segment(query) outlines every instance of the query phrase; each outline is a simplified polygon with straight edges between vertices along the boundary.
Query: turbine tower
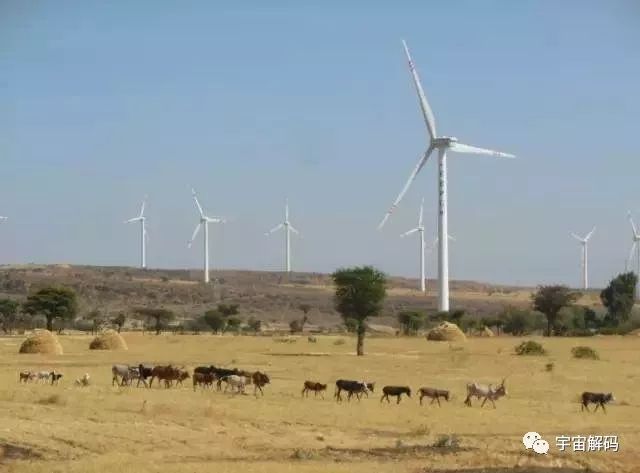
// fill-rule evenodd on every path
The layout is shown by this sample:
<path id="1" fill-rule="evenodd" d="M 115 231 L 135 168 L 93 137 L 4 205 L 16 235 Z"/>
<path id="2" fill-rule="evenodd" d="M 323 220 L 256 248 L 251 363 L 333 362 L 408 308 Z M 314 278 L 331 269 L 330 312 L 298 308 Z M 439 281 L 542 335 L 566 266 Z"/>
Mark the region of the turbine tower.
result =
<path id="1" fill-rule="evenodd" d="M 444 238 L 448 233 L 447 188 L 447 151 L 453 151 L 461 153 L 482 154 L 496 157 L 509 158 L 515 157 L 514 155 L 463 144 L 458 142 L 457 138 L 445 136 L 439 136 L 436 131 L 436 126 L 433 113 L 428 103 L 405 41 L 403 41 L 404 48 L 421 108 L 423 117 L 430 137 L 430 142 L 428 148 L 415 167 L 406 183 L 377 228 L 382 228 L 385 223 L 405 195 L 413 181 L 424 166 L 432 153 L 437 149 L 439 166 L 438 179 L 439 196 L 438 227 L 439 234 L 438 259 L 438 311 L 449 311 L 448 238 Z"/>
<path id="2" fill-rule="evenodd" d="M 138 217 L 135 217 L 125 221 L 127 223 L 140 222 L 141 236 L 141 268 L 146 270 L 146 241 L 147 237 L 146 226 L 146 217 L 144 216 L 144 212 L 146 204 L 147 197 L 145 196 L 142 203 L 140 213 Z"/>
<path id="3" fill-rule="evenodd" d="M 285 200 L 285 217 L 284 221 L 269 231 L 265 233 L 266 237 L 277 231 L 284 228 L 285 232 L 285 269 L 287 273 L 291 273 L 291 265 L 290 242 L 290 232 L 292 232 L 299 236 L 299 232 L 291 224 L 289 220 L 289 211 L 288 200 Z"/>
<path id="4" fill-rule="evenodd" d="M 635 270 L 636 275 L 640 275 L 640 236 L 632 219 L 631 212 L 629 212 L 628 216 L 632 229 L 633 234 L 632 237 L 632 244 L 630 252 L 626 264 L 626 270 L 628 271 L 630 267 L 633 256 L 634 250 L 636 253 L 637 265 L 636 272 Z M 635 296 L 636 301 L 639 297 L 638 288 L 636 285 Z"/>
<path id="5" fill-rule="evenodd" d="M 410 235 L 416 232 L 419 232 L 419 244 L 420 266 L 420 289 L 422 293 L 426 292 L 425 273 L 425 252 L 424 229 L 423 220 L 424 198 L 422 199 L 419 212 L 418 223 L 417 227 L 406 232 L 399 236 L 404 237 Z"/>
<path id="6" fill-rule="evenodd" d="M 219 223 L 223 224 L 227 221 L 222 217 L 210 217 L 206 216 L 197 198 L 196 191 L 192 189 L 193 198 L 200 215 L 200 219 L 192 235 L 192 237 L 188 244 L 190 249 L 201 227 L 204 226 L 204 269 L 204 282 L 209 284 L 209 258 L 208 225 L 210 223 Z"/>
<path id="7" fill-rule="evenodd" d="M 594 226 L 592 230 L 584 237 L 581 237 L 574 233 L 571 233 L 571 236 L 580 242 L 582 247 L 581 258 L 582 279 L 583 285 L 583 289 L 588 289 L 588 242 L 597 227 Z"/>

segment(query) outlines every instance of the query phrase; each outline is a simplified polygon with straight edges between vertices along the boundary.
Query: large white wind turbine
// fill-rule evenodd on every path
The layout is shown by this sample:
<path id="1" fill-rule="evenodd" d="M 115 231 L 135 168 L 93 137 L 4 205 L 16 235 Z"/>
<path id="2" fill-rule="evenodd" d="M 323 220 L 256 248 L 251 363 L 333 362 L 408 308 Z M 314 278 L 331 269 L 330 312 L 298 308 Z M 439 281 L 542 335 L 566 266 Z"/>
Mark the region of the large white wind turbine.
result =
<path id="1" fill-rule="evenodd" d="M 439 232 L 438 261 L 439 297 L 438 306 L 439 311 L 449 311 L 448 242 L 448 238 L 444 237 L 448 232 L 447 197 L 447 174 L 446 155 L 448 150 L 462 153 L 483 154 L 497 157 L 512 158 L 516 156 L 509 154 L 459 143 L 457 138 L 437 135 L 434 116 L 428 103 L 412 60 L 406 43 L 403 41 L 405 51 L 416 90 L 418 95 L 423 116 L 430 138 L 430 143 L 428 148 L 417 164 L 403 188 L 389 210 L 385 215 L 378 228 L 382 227 L 404 196 L 417 175 L 426 163 L 433 151 L 437 149 L 439 156 L 439 171 L 438 175 L 439 191 L 439 202 L 438 225 Z"/>
<path id="2" fill-rule="evenodd" d="M 580 242 L 582 247 L 581 258 L 581 264 L 583 285 L 583 289 L 588 289 L 588 242 L 597 227 L 594 226 L 592 230 L 584 237 L 581 237 L 575 233 L 571 233 L 571 236 Z"/>
<path id="3" fill-rule="evenodd" d="M 419 234 L 419 246 L 420 268 L 420 289 L 423 294 L 426 290 L 425 277 L 425 252 L 424 229 L 423 220 L 424 198 L 422 198 L 419 213 L 418 222 L 418 226 L 400 235 L 402 237 L 408 236 L 416 232 L 420 233 Z"/>
<path id="4" fill-rule="evenodd" d="M 146 204 L 146 195 L 142 203 L 140 213 L 138 217 L 135 217 L 125 221 L 127 223 L 140 222 L 141 236 L 141 268 L 146 270 L 146 241 L 147 237 L 146 224 L 146 217 L 144 216 L 144 212 Z"/>
<path id="5" fill-rule="evenodd" d="M 209 283 L 209 259 L 208 226 L 209 223 L 219 223 L 223 224 L 227 222 L 223 217 L 210 217 L 206 216 L 197 198 L 196 192 L 192 188 L 192 195 L 200 215 L 200 219 L 192 235 L 192 237 L 188 244 L 189 249 L 191 247 L 199 231 L 201 226 L 204 226 L 204 282 Z"/>
<path id="6" fill-rule="evenodd" d="M 284 228 L 285 232 L 285 269 L 287 273 L 291 272 L 291 263 L 290 240 L 290 231 L 298 235 L 299 233 L 291 224 L 289 220 L 289 212 L 288 199 L 285 202 L 285 217 L 284 221 L 273 228 L 269 231 L 265 233 L 266 237 L 277 231 Z"/>
<path id="7" fill-rule="evenodd" d="M 626 263 L 626 270 L 628 271 L 631 266 L 631 262 L 633 257 L 634 250 L 636 253 L 637 265 L 636 272 L 635 270 L 636 275 L 640 275 L 640 236 L 632 219 L 631 212 L 629 212 L 628 216 L 632 229 L 633 234 L 632 237 L 632 245 L 630 251 L 629 256 Z M 639 299 L 638 293 L 638 289 L 636 286 L 636 299 Z"/>

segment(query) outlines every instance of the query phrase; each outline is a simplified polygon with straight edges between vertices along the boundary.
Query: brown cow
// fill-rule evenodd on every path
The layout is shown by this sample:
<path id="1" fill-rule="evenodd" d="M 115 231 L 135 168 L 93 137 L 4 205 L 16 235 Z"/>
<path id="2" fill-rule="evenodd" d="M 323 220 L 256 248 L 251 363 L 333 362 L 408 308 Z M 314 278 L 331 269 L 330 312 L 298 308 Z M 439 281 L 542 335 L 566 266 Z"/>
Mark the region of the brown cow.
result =
<path id="1" fill-rule="evenodd" d="M 310 381 L 305 381 L 302 392 L 302 396 L 308 397 L 308 391 L 314 391 L 314 397 L 318 397 L 317 396 L 319 392 L 321 395 L 322 399 L 324 399 L 324 393 L 327 387 L 327 384 L 323 384 L 318 382 Z"/>
<path id="2" fill-rule="evenodd" d="M 262 395 L 264 395 L 262 387 L 270 383 L 270 379 L 266 374 L 259 371 L 257 371 L 252 374 L 250 378 L 254 385 L 254 395 L 258 396 L 257 395 L 258 389 Z"/>
<path id="3" fill-rule="evenodd" d="M 207 373 L 198 372 L 194 372 L 193 377 L 193 388 L 195 392 L 197 386 L 200 385 L 204 387 L 212 387 L 213 383 L 216 379 L 216 375 L 211 372 Z"/>
<path id="4" fill-rule="evenodd" d="M 177 381 L 177 384 L 182 384 L 182 381 L 190 377 L 188 371 L 175 367 L 171 365 L 165 366 L 156 366 L 152 369 L 151 374 L 151 378 L 149 383 L 149 387 L 151 387 L 154 379 L 156 378 L 160 381 L 165 381 L 165 387 L 171 387 L 173 381 Z"/>

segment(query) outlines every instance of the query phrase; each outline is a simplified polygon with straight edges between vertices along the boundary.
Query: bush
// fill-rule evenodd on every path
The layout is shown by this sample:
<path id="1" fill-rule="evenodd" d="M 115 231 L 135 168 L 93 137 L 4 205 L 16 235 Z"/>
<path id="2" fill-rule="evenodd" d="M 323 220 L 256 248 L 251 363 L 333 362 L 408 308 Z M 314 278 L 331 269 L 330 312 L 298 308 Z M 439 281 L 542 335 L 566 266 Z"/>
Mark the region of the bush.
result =
<path id="1" fill-rule="evenodd" d="M 541 356 L 546 354 L 546 351 L 540 343 L 530 340 L 529 341 L 523 342 L 515 348 L 515 353 L 518 355 Z"/>
<path id="2" fill-rule="evenodd" d="M 450 435 L 446 434 L 438 437 L 431 447 L 438 448 L 459 448 L 460 444 L 460 439 L 456 434 Z"/>
<path id="3" fill-rule="evenodd" d="M 590 347 L 586 346 L 577 346 L 572 348 L 571 352 L 574 358 L 581 359 L 589 359 L 598 360 L 599 356 L 596 350 Z"/>
<path id="4" fill-rule="evenodd" d="M 344 339 L 340 338 L 338 339 L 336 339 L 333 343 L 333 345 L 338 346 L 343 345 L 347 342 Z"/>

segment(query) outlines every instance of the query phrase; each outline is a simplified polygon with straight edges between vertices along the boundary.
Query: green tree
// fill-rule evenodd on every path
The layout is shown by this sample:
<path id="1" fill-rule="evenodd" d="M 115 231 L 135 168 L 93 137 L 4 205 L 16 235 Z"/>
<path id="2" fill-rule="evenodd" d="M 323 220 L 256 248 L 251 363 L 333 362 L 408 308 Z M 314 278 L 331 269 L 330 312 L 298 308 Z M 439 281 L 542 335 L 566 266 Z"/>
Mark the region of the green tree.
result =
<path id="1" fill-rule="evenodd" d="M 242 323 L 242 321 L 240 318 L 231 316 L 233 317 L 228 317 L 226 321 L 226 326 L 225 330 L 229 331 L 238 332 Z"/>
<path id="2" fill-rule="evenodd" d="M 260 332 L 261 328 L 261 322 L 260 320 L 253 317 L 251 317 L 247 322 L 247 329 L 255 333 L 256 333 Z"/>
<path id="3" fill-rule="evenodd" d="M 290 332 L 291 334 L 298 333 L 302 331 L 302 325 L 300 320 L 296 319 L 293 319 L 289 324 Z"/>
<path id="4" fill-rule="evenodd" d="M 142 307 L 134 309 L 134 312 L 140 316 L 155 320 L 155 325 L 156 335 L 160 334 L 167 323 L 175 319 L 175 314 L 170 310 L 162 308 L 154 308 Z"/>
<path id="5" fill-rule="evenodd" d="M 619 275 L 610 281 L 609 285 L 601 291 L 600 297 L 603 304 L 607 309 L 607 314 L 605 317 L 605 324 L 612 326 L 616 326 L 629 319 L 634 303 L 635 288 L 638 281 L 637 275 L 632 272 L 628 272 Z"/>
<path id="6" fill-rule="evenodd" d="M 77 310 L 77 301 L 76 294 L 72 289 L 61 287 L 54 287 L 52 286 L 41 289 L 35 293 L 28 296 L 23 306 L 23 312 L 32 315 L 41 315 L 45 317 L 47 330 L 52 331 L 54 319 L 71 320 L 75 318 Z"/>
<path id="7" fill-rule="evenodd" d="M 239 312 L 239 305 L 237 304 L 218 304 L 217 309 L 217 311 L 225 317 L 228 317 L 233 315 L 237 315 Z"/>
<path id="8" fill-rule="evenodd" d="M 541 285 L 538 289 L 532 296 L 532 302 L 534 310 L 541 312 L 547 318 L 547 336 L 552 336 L 552 331 L 556 325 L 560 311 L 566 307 L 570 307 L 578 298 L 579 294 L 572 291 L 566 286 L 562 285 Z"/>
<path id="9" fill-rule="evenodd" d="M 351 333 L 355 333 L 357 330 L 358 326 L 358 322 L 356 319 L 352 318 L 347 318 L 343 320 L 347 332 Z"/>
<path id="10" fill-rule="evenodd" d="M 457 309 L 448 313 L 448 316 L 446 316 L 446 320 L 450 322 L 454 323 L 459 326 L 462 319 L 465 315 L 465 311 L 461 309 Z"/>
<path id="11" fill-rule="evenodd" d="M 531 315 L 529 311 L 512 307 L 508 307 L 498 316 L 503 323 L 503 328 L 504 332 L 516 336 L 520 336 L 530 333 L 532 326 L 532 322 L 530 319 Z"/>
<path id="12" fill-rule="evenodd" d="M 415 335 L 419 329 L 423 327 L 425 317 L 423 313 L 418 311 L 412 310 L 404 310 L 406 311 L 401 311 L 397 314 L 397 318 L 401 328 L 403 335 Z"/>
<path id="13" fill-rule="evenodd" d="M 226 318 L 217 310 L 209 310 L 204 314 L 203 318 L 207 325 L 212 329 L 214 333 L 224 331 L 227 324 Z"/>
<path id="14" fill-rule="evenodd" d="M 2 326 L 2 330 L 6 333 L 11 334 L 15 326 L 18 315 L 19 302 L 9 299 L 0 299 L 0 322 Z"/>
<path id="15" fill-rule="evenodd" d="M 117 327 L 117 332 L 120 333 L 126 321 L 126 316 L 125 312 L 120 312 L 112 319 L 111 323 Z"/>
<path id="16" fill-rule="evenodd" d="M 104 324 L 105 320 L 102 314 L 98 309 L 94 309 L 87 314 L 86 319 L 92 322 L 92 333 L 98 333 Z"/>
<path id="17" fill-rule="evenodd" d="M 337 270 L 331 276 L 336 287 L 334 301 L 336 309 L 346 321 L 354 318 L 357 322 L 357 355 L 361 357 L 364 353 L 363 348 L 367 318 L 379 315 L 382 310 L 386 292 L 387 281 L 385 274 L 370 266 L 364 266 Z"/>

